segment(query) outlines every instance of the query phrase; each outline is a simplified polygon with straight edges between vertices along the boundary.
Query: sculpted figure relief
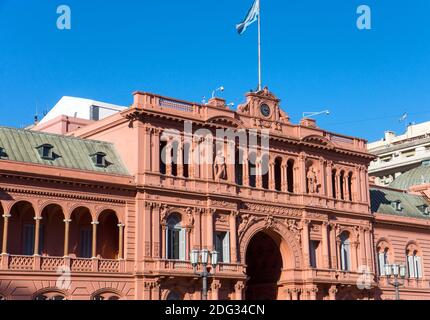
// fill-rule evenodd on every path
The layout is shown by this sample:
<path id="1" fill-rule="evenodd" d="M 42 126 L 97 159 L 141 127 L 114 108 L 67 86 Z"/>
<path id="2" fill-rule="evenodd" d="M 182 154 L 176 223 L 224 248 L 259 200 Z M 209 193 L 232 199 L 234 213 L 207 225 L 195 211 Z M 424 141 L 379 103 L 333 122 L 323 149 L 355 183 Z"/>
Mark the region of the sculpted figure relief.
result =
<path id="1" fill-rule="evenodd" d="M 215 179 L 216 181 L 225 180 L 226 178 L 226 165 L 225 158 L 221 151 L 218 151 L 217 155 L 215 159 L 214 167 Z"/>
<path id="2" fill-rule="evenodd" d="M 308 172 L 307 175 L 308 187 L 308 191 L 310 194 L 314 194 L 319 192 L 319 188 L 320 184 L 319 185 L 317 175 L 314 168 L 312 167 L 311 167 Z"/>

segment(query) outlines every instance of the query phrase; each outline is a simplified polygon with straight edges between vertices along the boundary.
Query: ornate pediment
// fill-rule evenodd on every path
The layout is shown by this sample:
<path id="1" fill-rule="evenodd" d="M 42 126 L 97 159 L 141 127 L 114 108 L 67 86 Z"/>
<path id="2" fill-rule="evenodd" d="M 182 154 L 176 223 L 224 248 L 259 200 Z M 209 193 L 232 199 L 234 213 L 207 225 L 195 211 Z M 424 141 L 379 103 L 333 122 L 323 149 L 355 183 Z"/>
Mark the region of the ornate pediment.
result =
<path id="1" fill-rule="evenodd" d="M 270 128 L 268 127 L 275 128 L 267 123 L 274 123 L 272 122 L 281 123 L 288 123 L 289 119 L 288 115 L 280 109 L 280 100 L 272 93 L 271 93 L 266 86 L 263 90 L 256 92 L 249 92 L 246 96 L 246 103 L 242 104 L 238 106 L 238 113 L 250 116 L 255 119 L 254 123 L 257 125 L 262 125 L 263 127 Z"/>
<path id="2" fill-rule="evenodd" d="M 326 138 L 322 136 L 315 135 L 311 135 L 303 138 L 302 141 L 303 142 L 311 144 L 318 146 L 320 146 L 332 149 L 336 147 L 335 146 L 331 141 Z"/>

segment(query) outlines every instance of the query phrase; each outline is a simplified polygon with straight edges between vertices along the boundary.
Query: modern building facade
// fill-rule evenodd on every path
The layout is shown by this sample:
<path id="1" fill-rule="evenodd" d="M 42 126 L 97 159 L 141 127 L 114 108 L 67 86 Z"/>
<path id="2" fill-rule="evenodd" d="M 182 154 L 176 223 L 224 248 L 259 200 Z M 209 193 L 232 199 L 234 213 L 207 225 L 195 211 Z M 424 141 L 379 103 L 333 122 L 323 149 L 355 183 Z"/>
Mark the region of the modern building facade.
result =
<path id="1" fill-rule="evenodd" d="M 430 299 L 430 289 L 426 278 L 430 273 L 430 262 L 426 261 L 429 237 L 426 211 L 427 197 L 423 194 L 412 196 L 401 190 L 369 186 L 368 165 L 375 157 L 368 152 L 366 140 L 323 131 L 311 118 L 294 125 L 281 107 L 279 101 L 267 88 L 259 92 L 249 92 L 244 103 L 235 111 L 229 109 L 224 100 L 215 97 L 204 105 L 137 91 L 131 106 L 97 121 L 82 122 L 72 130 L 63 131 L 68 120 L 62 114 L 50 119 L 49 133 L 35 126 L 34 131 L 0 128 L 0 175 L 1 231 L 0 296 L 6 299 L 141 299 L 150 300 L 201 299 L 201 280 L 196 275 L 190 261 L 190 251 L 206 249 L 219 252 L 220 263 L 211 267 L 213 275 L 209 283 L 209 299 L 218 300 L 269 299 L 292 300 L 394 299 L 394 292 L 382 270 L 382 263 L 410 262 L 404 298 Z"/>
<path id="2" fill-rule="evenodd" d="M 391 131 L 386 131 L 384 139 L 375 142 L 369 143 L 368 150 L 377 157 L 370 163 L 369 170 L 370 175 L 375 176 L 375 184 L 383 186 L 388 186 L 398 177 L 402 174 L 410 170 L 421 166 L 423 162 L 430 161 L 430 121 L 418 124 L 412 124 L 408 126 L 406 132 L 402 135 L 397 135 Z M 423 177 L 425 178 L 430 179 L 430 177 Z"/>

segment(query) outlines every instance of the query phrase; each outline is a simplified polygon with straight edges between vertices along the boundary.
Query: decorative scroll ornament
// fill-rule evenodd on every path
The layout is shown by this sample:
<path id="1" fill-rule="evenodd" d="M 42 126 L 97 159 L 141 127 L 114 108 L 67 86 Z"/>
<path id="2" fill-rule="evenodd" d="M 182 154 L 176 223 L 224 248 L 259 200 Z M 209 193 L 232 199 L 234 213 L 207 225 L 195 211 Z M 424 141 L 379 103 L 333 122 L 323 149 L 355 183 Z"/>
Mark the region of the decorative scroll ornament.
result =
<path id="1" fill-rule="evenodd" d="M 195 223 L 193 209 L 189 207 L 186 209 L 187 225 L 190 229 L 191 228 L 194 226 L 194 221 Z"/>
<path id="2" fill-rule="evenodd" d="M 292 219 L 288 219 L 284 221 L 289 231 L 291 231 L 294 235 L 298 243 L 301 244 L 301 232 L 302 228 L 298 225 L 297 221 Z"/>
<path id="3" fill-rule="evenodd" d="M 162 205 L 160 209 L 160 219 L 161 223 L 165 225 L 166 223 L 167 225 L 167 219 L 169 210 L 167 205 Z"/>
<path id="4" fill-rule="evenodd" d="M 251 216 L 248 214 L 242 214 L 240 217 L 240 223 L 238 229 L 238 234 L 239 238 L 241 237 L 246 229 L 256 221 L 256 217 L 255 216 Z"/>

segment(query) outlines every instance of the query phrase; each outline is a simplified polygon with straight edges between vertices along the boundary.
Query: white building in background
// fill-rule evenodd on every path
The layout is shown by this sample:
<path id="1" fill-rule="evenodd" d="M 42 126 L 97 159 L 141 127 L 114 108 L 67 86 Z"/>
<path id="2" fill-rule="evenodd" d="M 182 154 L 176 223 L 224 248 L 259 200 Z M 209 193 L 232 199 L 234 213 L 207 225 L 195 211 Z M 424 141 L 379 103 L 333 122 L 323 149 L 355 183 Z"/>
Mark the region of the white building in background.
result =
<path id="1" fill-rule="evenodd" d="M 376 177 L 375 182 L 377 185 L 386 186 L 392 185 L 394 180 L 406 172 L 419 167 L 428 165 L 430 158 L 430 122 L 423 122 L 425 123 L 410 125 L 407 129 L 406 133 L 397 136 L 394 132 L 388 131 L 385 133 L 385 137 L 381 140 L 368 144 L 368 151 L 378 157 L 370 164 L 369 171 L 369 175 Z M 423 182 L 429 177 L 422 176 Z"/>
<path id="2" fill-rule="evenodd" d="M 111 104 L 94 100 L 64 96 L 58 102 L 41 120 L 31 127 L 31 130 L 47 132 L 61 132 L 62 134 L 66 134 L 74 130 L 78 129 L 95 121 L 101 120 L 128 108 L 125 107 Z"/>

